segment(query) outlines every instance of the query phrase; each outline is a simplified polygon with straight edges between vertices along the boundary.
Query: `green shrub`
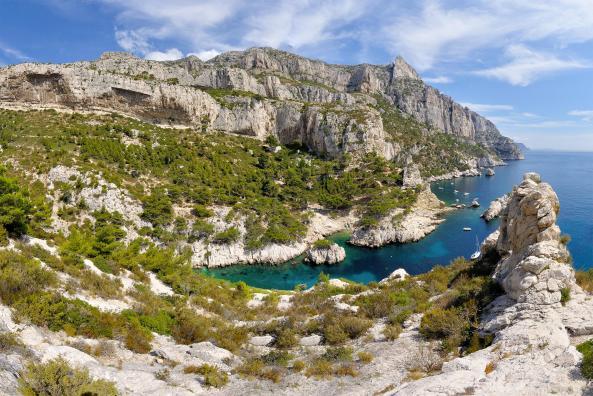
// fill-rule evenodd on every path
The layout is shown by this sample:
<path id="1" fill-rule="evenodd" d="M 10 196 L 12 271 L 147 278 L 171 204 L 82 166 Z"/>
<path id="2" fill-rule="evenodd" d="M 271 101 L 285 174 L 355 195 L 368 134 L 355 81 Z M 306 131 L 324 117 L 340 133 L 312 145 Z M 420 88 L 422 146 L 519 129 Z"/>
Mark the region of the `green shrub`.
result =
<path id="1" fill-rule="evenodd" d="M 171 201 L 167 195 L 161 190 L 156 190 L 143 201 L 143 211 L 141 215 L 141 218 L 153 224 L 153 226 L 161 226 L 169 224 L 173 219 L 173 210 Z"/>
<path id="2" fill-rule="evenodd" d="M 190 344 L 207 340 L 208 337 L 209 321 L 202 320 L 190 310 L 186 308 L 179 311 L 176 315 L 176 321 L 171 330 L 171 334 L 177 343 L 186 344 Z"/>
<path id="3" fill-rule="evenodd" d="M 39 262 L 33 259 L 26 258 L 24 255 L 13 251 L 3 250 L 0 253 L 0 299 L 4 304 L 11 305 L 19 300 L 37 292 L 47 287 L 54 286 L 57 280 L 55 274 L 42 268 Z"/>
<path id="4" fill-rule="evenodd" d="M 281 349 L 289 349 L 294 347 L 298 345 L 298 341 L 294 330 L 289 328 L 283 328 L 277 335 L 274 342 L 274 346 Z"/>
<path id="5" fill-rule="evenodd" d="M 89 395 L 98 395 L 105 396 L 118 395 L 118 392 L 113 383 L 105 380 L 93 380 L 90 376 L 87 369 L 79 369 L 71 368 L 65 360 L 60 358 L 44 363 L 30 363 L 21 373 L 19 380 L 19 390 L 24 395 L 72 396 Z"/>
<path id="6" fill-rule="evenodd" d="M 326 360 L 322 359 L 317 359 L 306 369 L 305 374 L 307 377 L 324 378 L 331 377 L 334 373 L 334 369 L 332 363 Z"/>
<path id="7" fill-rule="evenodd" d="M 364 351 L 360 351 L 357 355 L 360 362 L 364 364 L 368 364 L 372 362 L 374 358 L 373 354 L 369 352 Z"/>
<path id="8" fill-rule="evenodd" d="M 577 348 L 578 351 L 583 354 L 583 359 L 581 363 L 581 372 L 583 376 L 589 380 L 593 380 L 593 340 L 589 340 L 585 342 L 578 345 Z"/>
<path id="9" fill-rule="evenodd" d="M 200 366 L 189 366 L 184 369 L 185 374 L 193 373 L 198 374 L 203 376 L 205 385 L 220 388 L 228 383 L 228 377 L 227 373 L 221 370 L 214 366 L 208 364 L 204 364 Z"/>
<path id="10" fill-rule="evenodd" d="M 331 246 L 333 243 L 333 242 L 327 239 L 319 239 L 314 242 L 313 247 L 319 249 L 325 249 L 331 247 Z"/>
<path id="11" fill-rule="evenodd" d="M 277 351 L 273 350 L 259 358 L 267 365 L 279 366 L 286 367 L 290 361 L 294 358 L 294 355 L 285 351 Z"/>
<path id="12" fill-rule="evenodd" d="M 199 204 L 198 204 L 193 207 L 192 212 L 193 215 L 199 218 L 207 218 L 212 216 L 213 212 L 209 209 L 203 205 Z"/>
<path id="13" fill-rule="evenodd" d="M 322 356 L 322 358 L 328 361 L 332 362 L 341 361 L 339 362 L 348 361 L 353 361 L 352 353 L 353 354 L 352 348 L 348 347 L 331 347 L 333 348 L 328 348 Z"/>
<path id="14" fill-rule="evenodd" d="M 579 270 L 575 271 L 575 275 L 577 284 L 582 288 L 588 292 L 590 293 L 593 292 L 593 269 L 589 269 L 585 271 L 583 271 Z"/>
<path id="15" fill-rule="evenodd" d="M 227 244 L 235 242 L 239 239 L 240 233 L 237 228 L 233 226 L 223 231 L 216 233 L 213 237 L 212 242 L 220 244 Z"/>
<path id="16" fill-rule="evenodd" d="M 383 334 L 387 340 L 392 341 L 397 339 L 401 333 L 402 331 L 402 327 L 398 324 L 386 324 L 383 330 Z"/>
<path id="17" fill-rule="evenodd" d="M 467 335 L 470 324 L 463 311 L 457 308 L 444 309 L 440 308 L 433 308 L 425 313 L 421 320 L 420 329 L 421 334 L 430 339 L 443 340 L 446 349 L 451 350 L 461 344 Z"/>
<path id="18" fill-rule="evenodd" d="M 16 180 L 4 176 L 5 169 L 0 167 L 0 228 L 3 228 L 8 235 L 19 236 L 26 233 L 28 225 L 30 221 L 29 217 L 33 214 L 33 206 L 30 200 L 27 192 L 21 189 Z"/>
<path id="19" fill-rule="evenodd" d="M 565 287 L 560 289 L 561 294 L 561 298 L 560 301 L 562 305 L 566 305 L 566 303 L 570 300 L 571 296 L 571 291 L 569 287 Z"/>

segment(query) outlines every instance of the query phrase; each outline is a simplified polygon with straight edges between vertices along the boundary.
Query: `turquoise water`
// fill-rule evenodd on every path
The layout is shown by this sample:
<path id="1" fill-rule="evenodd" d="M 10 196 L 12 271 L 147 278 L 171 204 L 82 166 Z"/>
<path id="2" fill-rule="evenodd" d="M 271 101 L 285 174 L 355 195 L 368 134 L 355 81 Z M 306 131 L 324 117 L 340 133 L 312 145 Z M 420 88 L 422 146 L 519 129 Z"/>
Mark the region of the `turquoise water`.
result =
<path id="1" fill-rule="evenodd" d="M 336 235 L 332 238 L 346 249 L 347 259 L 340 264 L 332 266 L 309 266 L 299 258 L 278 266 L 255 265 L 251 266 L 234 266 L 206 271 L 213 276 L 234 281 L 242 280 L 253 286 L 276 289 L 293 289 L 296 284 L 314 285 L 321 271 L 333 277 L 341 277 L 364 283 L 381 280 L 397 268 L 404 268 L 409 274 L 419 274 L 427 271 L 437 264 L 446 264 L 458 256 L 468 257 L 475 249 L 475 238 L 483 239 L 498 227 L 498 220 L 488 223 L 481 219 L 480 215 L 492 200 L 508 192 L 521 181 L 524 172 L 533 171 L 540 173 L 544 181 L 550 183 L 557 193 L 561 203 L 561 210 L 558 222 L 563 232 L 573 236 L 569 246 L 576 268 L 593 268 L 593 153 L 578 153 L 529 151 L 524 161 L 511 161 L 508 166 L 495 168 L 496 175 L 492 177 L 469 177 L 432 183 L 431 190 L 449 205 L 458 199 L 464 204 L 477 197 L 482 206 L 476 209 L 460 209 L 446 215 L 446 220 L 432 233 L 417 243 L 389 245 L 378 249 L 369 249 L 351 246 L 346 243 L 347 235 Z M 472 232 L 464 232 L 462 227 L 472 227 Z"/>

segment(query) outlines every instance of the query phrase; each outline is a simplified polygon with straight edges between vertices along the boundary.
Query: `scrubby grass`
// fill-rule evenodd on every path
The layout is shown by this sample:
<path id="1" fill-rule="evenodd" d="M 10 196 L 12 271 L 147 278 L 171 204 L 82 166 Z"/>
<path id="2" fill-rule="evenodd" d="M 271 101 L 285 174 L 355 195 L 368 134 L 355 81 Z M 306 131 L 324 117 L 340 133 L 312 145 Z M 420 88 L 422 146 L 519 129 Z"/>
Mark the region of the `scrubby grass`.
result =
<path id="1" fill-rule="evenodd" d="M 583 376 L 589 380 L 593 379 L 593 340 L 589 340 L 583 343 L 582 343 L 577 346 L 577 350 L 583 354 L 583 359 L 581 363 L 581 372 Z"/>
<path id="2" fill-rule="evenodd" d="M 593 269 L 590 269 L 585 271 L 579 270 L 575 271 L 575 275 L 577 284 L 586 291 L 592 294 L 593 290 Z"/>
<path id="3" fill-rule="evenodd" d="M 75 369 L 69 366 L 65 360 L 60 358 L 44 363 L 29 363 L 21 373 L 19 380 L 20 385 L 19 390 L 24 395 L 72 396 L 87 395 L 93 395 L 110 396 L 119 394 L 113 383 L 105 380 L 95 380 L 90 377 L 87 369 Z"/>

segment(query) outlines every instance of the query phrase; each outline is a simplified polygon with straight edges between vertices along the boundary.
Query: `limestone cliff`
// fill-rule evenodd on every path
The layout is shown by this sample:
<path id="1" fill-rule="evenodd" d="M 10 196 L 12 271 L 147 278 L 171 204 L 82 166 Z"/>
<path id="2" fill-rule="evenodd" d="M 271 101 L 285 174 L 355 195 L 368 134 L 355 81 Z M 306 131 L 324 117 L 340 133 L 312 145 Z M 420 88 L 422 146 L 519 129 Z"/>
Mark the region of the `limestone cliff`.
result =
<path id="1" fill-rule="evenodd" d="M 84 111 L 92 110 L 115 111 L 156 123 L 182 125 L 208 130 L 248 135 L 261 139 L 273 134 L 283 143 L 300 143 L 319 153 L 335 157 L 345 152 L 356 154 L 375 152 L 388 159 L 403 159 L 411 153 L 400 153 L 399 143 L 388 139 L 383 128 L 382 115 L 375 104 L 377 94 L 405 114 L 412 117 L 432 131 L 448 133 L 473 144 L 478 143 L 494 151 L 502 159 L 521 159 L 520 152 L 511 140 L 502 136 L 491 122 L 455 102 L 424 83 L 413 69 L 400 56 L 388 66 L 364 65 L 348 66 L 334 65 L 267 48 L 253 48 L 245 51 L 225 53 L 207 62 L 191 57 L 172 62 L 145 61 L 124 53 L 106 53 L 96 61 L 58 65 L 26 63 L 0 69 L 0 103 L 13 106 L 60 107 Z"/>

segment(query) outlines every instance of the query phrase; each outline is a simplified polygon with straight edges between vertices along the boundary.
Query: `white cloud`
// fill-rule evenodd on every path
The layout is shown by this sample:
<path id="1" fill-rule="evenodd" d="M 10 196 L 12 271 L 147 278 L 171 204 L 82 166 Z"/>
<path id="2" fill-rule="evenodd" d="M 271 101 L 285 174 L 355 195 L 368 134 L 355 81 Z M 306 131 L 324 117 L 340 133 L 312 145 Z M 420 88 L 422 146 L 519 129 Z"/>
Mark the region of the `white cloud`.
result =
<path id="1" fill-rule="evenodd" d="M 27 61 L 31 60 L 31 58 L 19 50 L 16 49 L 6 45 L 1 42 L 0 43 L 0 53 L 2 53 L 7 57 L 10 59 L 14 59 L 18 61 Z"/>
<path id="2" fill-rule="evenodd" d="M 416 13 L 399 13 L 392 23 L 386 25 L 384 32 L 393 49 L 401 52 L 413 64 L 421 70 L 429 69 L 439 62 L 465 58 L 479 50 L 487 48 L 502 48 L 514 44 L 527 44 L 547 40 L 560 47 L 593 39 L 593 7 L 590 0 L 558 0 L 545 2 L 534 0 L 477 0 L 469 3 L 454 1 L 422 0 Z"/>
<path id="3" fill-rule="evenodd" d="M 145 55 L 145 59 L 159 61 L 170 61 L 179 59 L 184 57 L 183 53 L 179 49 L 175 48 L 171 48 L 163 52 L 159 51 L 153 51 L 149 52 Z"/>
<path id="4" fill-rule="evenodd" d="M 511 45 L 507 50 L 507 56 L 511 59 L 509 63 L 500 66 L 473 72 L 477 75 L 494 78 L 505 81 L 513 85 L 524 86 L 528 85 L 543 75 L 559 71 L 585 68 L 590 67 L 583 62 L 576 60 L 566 60 L 560 59 L 553 55 L 543 53 L 534 51 L 522 45 Z"/>
<path id="5" fill-rule="evenodd" d="M 221 52 L 214 49 L 211 49 L 207 50 L 201 51 L 197 53 L 189 53 L 188 56 L 192 55 L 197 56 L 200 60 L 205 61 L 206 61 L 215 57 L 221 53 Z"/>
<path id="6" fill-rule="evenodd" d="M 509 111 L 513 110 L 513 106 L 504 104 L 480 104 L 474 103 L 462 102 L 461 105 L 469 108 L 474 111 L 479 112 L 488 113 L 486 112 Z"/>
<path id="7" fill-rule="evenodd" d="M 593 110 L 573 110 L 568 113 L 569 115 L 579 117 L 584 121 L 588 122 L 593 121 Z"/>
<path id="8" fill-rule="evenodd" d="M 453 82 L 453 81 L 450 77 L 444 76 L 439 76 L 435 77 L 423 77 L 423 80 L 428 83 L 441 84 L 448 84 Z"/>
<path id="9" fill-rule="evenodd" d="M 132 52 L 136 52 L 144 54 L 149 51 L 150 46 L 146 38 L 138 31 L 116 30 L 115 35 L 116 40 L 119 46 L 125 50 Z"/>
<path id="10" fill-rule="evenodd" d="M 527 85 L 543 75 L 578 66 L 581 62 L 568 59 L 564 53 L 570 45 L 593 40 L 593 8 L 591 0 L 559 0 L 551 1 L 523 0 L 474 0 L 469 2 L 454 0 L 419 0 L 415 2 L 380 0 L 252 0 L 248 2 L 239 0 L 167 0 L 88 0 L 110 6 L 117 13 L 117 28 L 116 37 L 121 47 L 143 55 L 175 46 L 183 51 L 209 56 L 213 53 L 255 46 L 272 46 L 320 56 L 354 46 L 357 52 L 348 58 L 365 61 L 359 55 L 372 53 L 377 49 L 387 50 L 392 55 L 401 54 L 419 71 L 440 70 L 434 66 L 449 65 L 453 62 L 468 61 L 474 64 L 487 62 L 478 75 L 497 78 L 518 85 Z M 503 50 L 509 52 L 529 48 L 548 48 L 553 53 L 534 59 L 534 55 L 511 56 L 509 63 L 495 67 Z M 433 83 L 447 83 L 446 78 L 438 75 L 426 80 Z"/>

